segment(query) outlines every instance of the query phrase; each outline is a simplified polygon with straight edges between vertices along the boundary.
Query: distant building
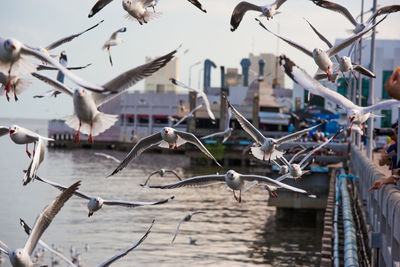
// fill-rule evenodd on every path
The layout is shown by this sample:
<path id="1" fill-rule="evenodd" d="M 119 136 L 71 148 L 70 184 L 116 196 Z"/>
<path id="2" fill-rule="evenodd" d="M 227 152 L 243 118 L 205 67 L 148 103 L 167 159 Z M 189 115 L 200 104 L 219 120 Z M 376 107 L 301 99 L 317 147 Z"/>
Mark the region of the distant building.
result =
<path id="1" fill-rule="evenodd" d="M 147 92 L 165 93 L 168 92 L 176 92 L 177 88 L 169 81 L 170 77 L 179 80 L 178 74 L 179 70 L 179 59 L 177 58 L 172 59 L 167 65 L 159 70 L 154 74 L 144 80 L 145 84 L 144 91 Z M 149 57 L 146 57 L 146 63 L 153 59 Z"/>
<path id="2" fill-rule="evenodd" d="M 273 54 L 269 53 L 262 53 L 258 55 L 253 55 L 255 54 L 249 53 L 249 58 L 251 62 L 251 65 L 249 69 L 249 82 L 259 78 L 259 60 L 264 60 L 264 71 L 263 80 L 269 84 L 273 85 L 278 82 L 279 86 L 277 87 L 285 88 L 285 73 L 281 70 L 277 61 L 277 56 Z M 277 77 L 276 81 L 273 80 Z"/>
<path id="3" fill-rule="evenodd" d="M 384 85 L 386 81 L 395 68 L 400 65 L 400 40 L 388 40 L 382 39 L 376 41 L 375 67 L 374 92 L 374 100 L 376 104 L 383 99 L 391 98 L 386 93 Z M 396 122 L 398 117 L 397 107 L 392 109 L 382 110 L 378 114 L 385 116 L 383 118 L 374 118 L 374 127 L 390 127 L 392 123 Z M 339 78 L 336 84 L 325 81 L 320 81 L 323 85 L 333 90 L 335 90 L 349 98 L 351 98 L 351 91 L 346 85 L 343 78 Z M 304 107 L 304 103 L 308 102 L 305 91 L 302 87 L 297 84 L 294 84 L 293 93 L 293 100 L 295 104 L 295 109 Z M 334 112 L 343 111 L 342 109 L 338 109 L 335 104 L 317 96 L 313 96 L 311 100 L 313 105 L 318 105 Z M 370 63 L 370 48 L 371 44 L 370 40 L 363 40 L 362 64 L 370 70 L 369 61 Z M 361 97 L 362 106 L 368 105 L 369 101 L 369 78 L 364 76 L 363 75 L 362 84 L 362 99 Z M 348 55 L 348 48 L 339 53 L 342 55 Z M 351 85 L 352 77 L 348 79 Z M 343 40 L 338 39 L 335 44 Z"/>

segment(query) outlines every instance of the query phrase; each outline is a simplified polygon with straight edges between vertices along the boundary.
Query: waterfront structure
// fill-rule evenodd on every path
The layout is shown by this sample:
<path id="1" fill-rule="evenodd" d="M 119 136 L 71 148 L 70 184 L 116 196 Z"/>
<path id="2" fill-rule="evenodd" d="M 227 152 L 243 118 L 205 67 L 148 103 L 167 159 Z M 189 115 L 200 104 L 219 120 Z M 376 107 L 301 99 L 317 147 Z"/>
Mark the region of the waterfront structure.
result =
<path id="1" fill-rule="evenodd" d="M 179 80 L 179 58 L 174 58 L 164 67 L 162 69 L 158 70 L 156 75 L 152 75 L 144 79 L 144 92 L 148 92 L 165 93 L 171 91 L 177 93 L 176 88 L 168 79 L 173 78 Z M 149 57 L 146 57 L 146 63 L 153 59 Z"/>

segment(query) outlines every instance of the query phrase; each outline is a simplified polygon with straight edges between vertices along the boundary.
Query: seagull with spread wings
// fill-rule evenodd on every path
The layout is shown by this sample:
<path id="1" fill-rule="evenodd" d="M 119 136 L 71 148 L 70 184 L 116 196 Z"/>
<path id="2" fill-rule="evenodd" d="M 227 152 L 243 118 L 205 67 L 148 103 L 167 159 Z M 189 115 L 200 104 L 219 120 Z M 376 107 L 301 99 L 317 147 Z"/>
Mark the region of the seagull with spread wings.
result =
<path id="1" fill-rule="evenodd" d="M 90 217 L 97 211 L 101 209 L 103 205 L 114 206 L 120 206 L 124 207 L 133 208 L 141 206 L 147 206 L 164 204 L 169 202 L 173 200 L 174 196 L 160 201 L 154 202 L 134 202 L 115 200 L 105 200 L 100 197 L 96 196 L 91 196 L 79 191 L 74 191 L 74 195 L 84 199 L 89 200 L 87 207 L 89 211 L 88 217 Z M 46 183 L 58 189 L 58 190 L 65 191 L 67 188 L 64 186 L 48 180 L 38 177 L 36 179 L 44 183 Z"/>
<path id="2" fill-rule="evenodd" d="M 322 73 L 326 73 L 329 81 L 331 81 L 331 78 L 334 67 L 333 63 L 330 58 L 334 56 L 345 48 L 353 44 L 353 43 L 375 27 L 387 17 L 385 17 L 375 24 L 367 28 L 356 34 L 354 34 L 350 37 L 344 40 L 332 47 L 325 51 L 319 48 L 316 48 L 312 51 L 300 45 L 269 30 L 261 21 L 256 18 L 256 21 L 258 21 L 260 26 L 272 34 L 309 56 L 313 58 L 315 62 L 318 67 L 317 74 Z"/>
<path id="3" fill-rule="evenodd" d="M 126 27 L 123 27 L 114 32 L 112 34 L 109 38 L 105 43 L 102 48 L 103 50 L 106 49 L 109 55 L 109 60 L 112 67 L 113 65 L 113 63 L 111 55 L 110 48 L 111 46 L 115 46 L 123 42 L 123 40 L 119 38 L 117 38 L 118 33 L 126 32 Z"/>
<path id="4" fill-rule="evenodd" d="M 265 16 L 268 20 L 273 18 L 273 16 L 280 13 L 280 12 L 276 10 L 287 0 L 276 0 L 275 2 L 269 5 L 261 6 L 256 5 L 245 1 L 243 1 L 236 5 L 236 6 L 233 11 L 231 18 L 230 25 L 231 23 L 231 31 L 235 31 L 237 29 L 241 22 L 244 16 L 247 11 L 256 11 L 261 12 L 261 16 Z"/>
<path id="5" fill-rule="evenodd" d="M 227 111 L 227 115 L 225 123 L 225 127 L 224 131 L 220 132 L 216 132 L 206 136 L 201 137 L 200 139 L 203 140 L 212 138 L 217 137 L 223 137 L 222 143 L 225 143 L 229 138 L 230 137 L 233 130 L 230 126 L 231 112 L 231 108 L 228 108 Z"/>
<path id="6" fill-rule="evenodd" d="M 172 243 L 173 243 L 179 233 L 179 230 L 182 223 L 185 222 L 190 221 L 193 215 L 198 214 L 203 214 L 207 212 L 205 212 L 200 210 L 196 210 L 196 211 L 191 212 L 186 215 L 180 220 L 178 224 L 176 229 L 175 234 L 171 242 Z"/>
<path id="7" fill-rule="evenodd" d="M 327 100 L 331 101 L 340 106 L 346 111 L 349 119 L 350 128 L 362 134 L 361 125 L 365 123 L 370 117 L 380 117 L 377 115 L 373 114 L 374 111 L 396 107 L 400 107 L 400 101 L 393 99 L 381 101 L 371 106 L 361 107 L 355 104 L 344 96 L 337 92 L 325 87 L 293 62 L 287 56 L 281 55 L 279 61 L 280 65 L 288 76 L 295 82 L 304 88 L 310 91 L 310 93 L 321 96 Z"/>
<path id="8" fill-rule="evenodd" d="M 30 267 L 34 265 L 31 259 L 32 254 L 37 244 L 45 230 L 46 230 L 52 221 L 64 205 L 78 188 L 80 184 L 80 180 L 69 187 L 64 191 L 48 206 L 44 210 L 39 216 L 36 221 L 33 228 L 31 233 L 23 248 L 12 250 L 4 243 L 0 240 L 0 249 L 5 252 L 8 256 L 13 267 Z"/>
<path id="9" fill-rule="evenodd" d="M 211 120 L 215 123 L 215 117 L 211 109 L 211 107 L 208 99 L 207 96 L 204 91 L 201 91 L 197 89 L 192 88 L 188 86 L 181 82 L 180 82 L 173 78 L 170 78 L 170 81 L 175 85 L 188 90 L 192 92 L 195 92 L 198 98 L 202 98 L 202 99 L 204 103 L 208 114 Z"/>
<path id="10" fill-rule="evenodd" d="M 166 169 L 162 168 L 158 170 L 151 173 L 146 180 L 144 184 L 140 184 L 141 186 L 146 187 L 150 179 L 153 175 L 158 174 L 162 177 L 166 174 L 164 173 L 170 173 L 174 174 L 179 181 L 183 180 L 182 179 L 178 174 L 176 171 L 168 169 Z"/>
<path id="11" fill-rule="evenodd" d="M 362 31 L 367 27 L 370 26 L 377 17 L 382 15 L 386 15 L 391 13 L 400 11 L 400 5 L 391 5 L 382 7 L 378 9 L 363 23 L 358 23 L 348 10 L 347 8 L 336 3 L 330 1 L 322 0 L 311 0 L 313 3 L 319 6 L 339 13 L 346 17 L 354 26 L 353 33 L 358 33 Z"/>
<path id="12" fill-rule="evenodd" d="M 79 132 L 89 135 L 88 143 L 93 143 L 93 137 L 103 132 L 113 126 L 118 119 L 118 115 L 102 113 L 98 109 L 99 107 L 122 93 L 127 89 L 146 77 L 150 76 L 163 67 L 173 58 L 177 50 L 175 50 L 167 54 L 142 65 L 127 71 L 116 77 L 102 86 L 105 90 L 89 92 L 83 88 L 79 88 L 74 91 L 56 80 L 36 72 L 31 75 L 54 87 L 57 90 L 66 94 L 72 97 L 74 106 L 75 113 L 65 119 L 67 125 L 76 130 L 75 142 L 79 142 Z"/>
<path id="13" fill-rule="evenodd" d="M 316 196 L 310 193 L 305 190 L 290 186 L 265 176 L 241 174 L 233 170 L 229 170 L 226 174 L 222 175 L 216 174 L 200 176 L 193 177 L 185 179 L 181 181 L 165 185 L 149 186 L 150 188 L 169 189 L 184 187 L 195 187 L 204 186 L 221 183 L 225 183 L 229 188 L 233 190 L 233 194 L 235 199 L 239 202 L 241 202 L 241 196 L 242 192 L 246 187 L 245 183 L 248 182 L 256 182 L 254 183 L 265 185 L 269 190 L 272 194 L 277 188 L 284 188 L 294 192 L 305 194 L 311 198 L 315 198 Z M 239 189 L 239 197 L 236 196 L 235 191 Z"/>
<path id="14" fill-rule="evenodd" d="M 257 129 L 239 112 L 232 106 L 228 100 L 228 104 L 236 118 L 241 126 L 253 139 L 255 143 L 251 148 L 252 155 L 258 159 L 265 161 L 267 157 L 269 161 L 283 156 L 283 152 L 276 150 L 276 147 L 283 143 L 298 139 L 305 134 L 314 129 L 322 125 L 322 123 L 306 129 L 284 136 L 278 139 L 270 138 L 265 137 L 261 132 Z"/>
<path id="15" fill-rule="evenodd" d="M 127 166 L 129 163 L 131 161 L 138 157 L 141 153 L 150 148 L 154 146 L 158 146 L 164 148 L 168 148 L 177 150 L 179 146 L 180 146 L 188 142 L 196 146 L 203 153 L 210 158 L 220 167 L 222 166 L 218 162 L 201 142 L 196 136 L 191 133 L 181 131 L 168 127 L 164 127 L 161 131 L 146 137 L 141 138 L 134 146 L 121 163 L 112 173 L 111 176 L 117 173 Z"/>

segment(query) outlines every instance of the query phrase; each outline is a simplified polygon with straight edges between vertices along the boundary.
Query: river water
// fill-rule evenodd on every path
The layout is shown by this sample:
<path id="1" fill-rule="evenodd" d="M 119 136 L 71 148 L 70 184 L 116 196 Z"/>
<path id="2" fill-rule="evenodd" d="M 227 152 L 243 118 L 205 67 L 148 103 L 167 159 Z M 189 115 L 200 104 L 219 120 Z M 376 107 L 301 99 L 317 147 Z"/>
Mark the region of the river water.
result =
<path id="1" fill-rule="evenodd" d="M 242 203 L 237 203 L 230 192 L 220 185 L 198 188 L 186 188 L 167 190 L 141 188 L 139 184 L 144 182 L 150 172 L 163 168 L 183 168 L 184 177 L 220 171 L 216 168 L 192 167 L 185 155 L 173 154 L 143 154 L 117 175 L 110 178 L 105 178 L 116 166 L 115 162 L 94 156 L 94 150 L 60 150 L 48 149 L 38 172 L 39 176 L 67 186 L 79 180 L 83 181 L 80 190 L 90 195 L 100 196 L 104 199 L 110 199 L 130 201 L 155 201 L 174 195 L 175 199 L 168 204 L 148 207 L 129 208 L 105 206 L 88 219 L 87 201 L 74 196 L 69 200 L 43 235 L 41 240 L 62 248 L 65 255 L 69 257 L 71 245 L 80 252 L 82 266 L 96 266 L 136 242 L 148 228 L 152 220 L 156 220 L 152 231 L 143 244 L 123 258 L 116 262 L 113 266 L 247 266 L 255 265 L 276 266 L 318 266 L 322 231 L 322 225 L 316 225 L 315 218 L 308 213 L 298 212 L 277 220 L 276 209 L 267 205 L 268 194 L 259 188 L 253 188 L 244 194 Z M 7 135 L 0 138 L 1 149 L 0 154 L 1 185 L 0 190 L 0 239 L 11 248 L 23 247 L 27 238 L 19 225 L 19 217 L 32 226 L 37 216 L 59 193 L 57 189 L 37 181 L 22 187 L 23 170 L 29 165 L 29 160 L 25 153 L 25 146 L 14 144 Z M 40 133 L 46 136 L 47 130 L 47 120 L 0 119 L 0 125 L 16 124 Z M 180 233 L 172 245 L 171 241 L 178 223 L 189 211 L 202 210 L 207 213 L 194 215 L 190 221 L 182 224 Z M 151 184 L 160 184 L 175 181 L 173 176 L 166 175 L 162 178 L 154 176 Z M 109 153 L 121 159 L 127 152 L 109 151 L 95 151 Z M 41 263 L 50 265 L 50 258 L 47 253 Z M 189 237 L 197 240 L 196 245 L 189 245 Z M 8 259 L 2 266 L 10 266 Z M 86 244 L 90 247 L 87 253 L 84 248 Z M 249 172 L 245 168 L 236 171 Z"/>

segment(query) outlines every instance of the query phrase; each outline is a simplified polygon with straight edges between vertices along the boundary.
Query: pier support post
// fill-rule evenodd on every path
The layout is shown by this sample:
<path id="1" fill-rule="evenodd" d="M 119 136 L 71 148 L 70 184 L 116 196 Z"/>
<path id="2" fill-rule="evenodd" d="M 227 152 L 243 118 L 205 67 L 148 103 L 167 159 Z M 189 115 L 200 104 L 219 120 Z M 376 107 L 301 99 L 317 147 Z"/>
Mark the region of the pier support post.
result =
<path id="1" fill-rule="evenodd" d="M 190 92 L 189 95 L 189 107 L 190 111 L 194 109 L 196 106 L 197 101 L 197 97 L 195 92 Z M 189 118 L 188 125 L 188 132 L 192 132 L 195 130 L 196 126 L 196 115 L 194 112 L 193 117 Z"/>
<path id="2" fill-rule="evenodd" d="M 253 97 L 253 102 L 252 119 L 252 123 L 256 129 L 259 129 L 259 94 L 257 93 L 255 93 Z"/>
<path id="3" fill-rule="evenodd" d="M 226 101 L 228 94 L 228 90 L 225 88 L 221 88 L 220 91 L 220 116 L 219 127 L 220 131 L 224 131 L 225 129 L 225 123 L 227 116 L 227 101 Z"/>

